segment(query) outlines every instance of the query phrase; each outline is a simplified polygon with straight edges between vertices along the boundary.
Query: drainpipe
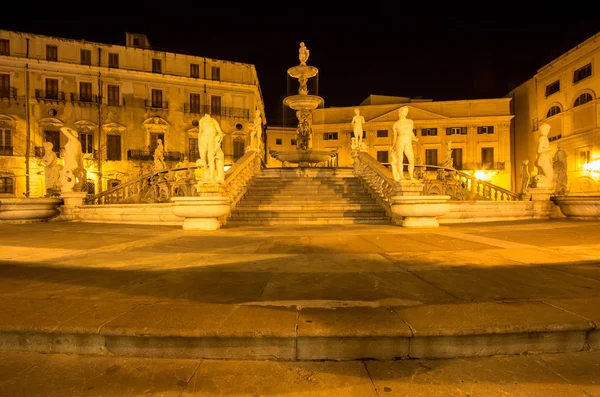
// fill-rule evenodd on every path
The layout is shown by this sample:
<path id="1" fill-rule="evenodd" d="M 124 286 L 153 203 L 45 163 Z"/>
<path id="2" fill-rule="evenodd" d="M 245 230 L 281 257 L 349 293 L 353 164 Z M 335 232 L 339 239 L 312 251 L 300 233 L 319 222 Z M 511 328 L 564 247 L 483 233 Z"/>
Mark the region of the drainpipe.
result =
<path id="1" fill-rule="evenodd" d="M 29 74 L 28 63 L 26 63 L 25 68 L 25 88 L 26 126 L 26 136 L 25 159 L 25 196 L 28 197 L 30 196 L 30 148 L 31 144 L 30 115 L 29 88 Z M 29 59 L 29 38 L 26 38 L 26 58 Z"/>
<path id="2" fill-rule="evenodd" d="M 98 69 L 99 67 L 98 76 L 98 95 L 99 99 L 98 108 L 98 160 L 98 172 L 99 184 L 98 193 L 101 193 L 103 190 L 102 165 L 102 144 L 103 140 L 102 135 L 102 102 L 103 98 L 101 73 L 100 69 L 101 65 L 101 48 L 98 48 Z"/>

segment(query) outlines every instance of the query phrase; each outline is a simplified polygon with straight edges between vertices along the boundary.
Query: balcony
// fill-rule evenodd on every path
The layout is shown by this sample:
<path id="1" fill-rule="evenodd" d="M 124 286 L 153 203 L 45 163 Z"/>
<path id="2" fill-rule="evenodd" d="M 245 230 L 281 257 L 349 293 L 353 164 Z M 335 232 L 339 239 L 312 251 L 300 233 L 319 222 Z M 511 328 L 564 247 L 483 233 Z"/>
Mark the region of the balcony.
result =
<path id="1" fill-rule="evenodd" d="M 154 161 L 153 155 L 153 151 L 145 150 L 127 150 L 127 159 L 129 160 Z M 177 162 L 182 160 L 184 156 L 182 152 L 164 152 L 163 156 L 165 161 Z"/>
<path id="2" fill-rule="evenodd" d="M 13 147 L 11 146 L 0 146 L 0 156 L 13 156 Z"/>
<path id="3" fill-rule="evenodd" d="M 184 103 L 184 113 L 189 114 L 197 114 L 202 115 L 206 114 L 215 115 L 224 118 L 250 120 L 250 109 L 227 107 L 220 107 L 213 109 L 208 105 L 199 105 L 190 106 L 190 103 Z"/>
<path id="4" fill-rule="evenodd" d="M 14 87 L 3 87 L 0 91 L 0 99 L 7 99 L 12 100 L 10 99 L 16 100 L 17 98 L 17 89 Z"/>
<path id="5" fill-rule="evenodd" d="M 61 91 L 48 91 L 39 89 L 35 89 L 35 96 L 36 100 L 41 101 L 59 103 L 65 103 L 65 93 Z"/>
<path id="6" fill-rule="evenodd" d="M 168 101 L 161 101 L 145 100 L 145 106 L 147 109 L 160 110 L 168 110 L 169 106 L 168 105 Z"/>
<path id="7" fill-rule="evenodd" d="M 77 104 L 81 106 L 87 106 L 98 105 L 99 103 L 99 97 L 98 95 L 94 95 L 77 93 L 71 93 L 71 102 Z"/>

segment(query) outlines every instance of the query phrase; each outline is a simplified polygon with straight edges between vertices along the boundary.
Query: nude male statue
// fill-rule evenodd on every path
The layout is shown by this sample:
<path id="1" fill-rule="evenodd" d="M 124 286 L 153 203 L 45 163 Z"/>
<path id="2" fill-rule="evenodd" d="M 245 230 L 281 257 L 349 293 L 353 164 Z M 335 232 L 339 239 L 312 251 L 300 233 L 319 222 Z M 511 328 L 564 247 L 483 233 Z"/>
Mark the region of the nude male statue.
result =
<path id="1" fill-rule="evenodd" d="M 363 125 L 365 122 L 364 116 L 360 115 L 360 111 L 357 107 L 354 110 L 355 115 L 353 117 L 352 121 L 354 137 L 353 142 L 355 146 L 359 151 L 362 147 Z"/>
<path id="2" fill-rule="evenodd" d="M 393 173 L 395 181 L 404 179 L 402 159 L 405 154 L 409 163 L 408 167 L 409 177 L 410 180 L 414 180 L 414 154 L 412 146 L 412 142 L 416 142 L 418 141 L 413 132 L 414 122 L 406 117 L 408 113 L 408 107 L 404 106 L 399 109 L 399 120 L 394 123 L 393 128 L 393 134 L 391 150 L 395 161 Z"/>
<path id="3" fill-rule="evenodd" d="M 215 174 L 215 143 L 218 142 L 220 143 L 224 134 L 217 121 L 208 114 L 206 114 L 199 120 L 198 131 L 198 141 L 199 155 L 200 157 L 198 161 L 201 168 L 204 170 L 203 175 L 203 179 L 206 181 L 213 181 Z M 208 162 L 208 170 L 206 168 Z"/>

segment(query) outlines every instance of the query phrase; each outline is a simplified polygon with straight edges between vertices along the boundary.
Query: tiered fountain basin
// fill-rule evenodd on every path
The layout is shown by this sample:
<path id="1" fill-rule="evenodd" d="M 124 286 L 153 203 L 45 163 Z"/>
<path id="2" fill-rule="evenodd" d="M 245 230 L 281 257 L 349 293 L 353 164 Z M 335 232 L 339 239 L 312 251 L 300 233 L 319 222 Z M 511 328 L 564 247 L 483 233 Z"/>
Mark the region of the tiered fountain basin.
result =
<path id="1" fill-rule="evenodd" d="M 556 196 L 550 198 L 559 207 L 561 211 L 566 217 L 585 220 L 600 220 L 600 195 L 578 195 Z"/>
<path id="2" fill-rule="evenodd" d="M 392 213 L 403 218 L 402 227 L 424 228 L 439 227 L 438 217 L 445 215 L 449 213 L 451 209 L 449 201 L 452 197 L 445 195 L 421 195 L 419 196 L 395 196 L 391 198 L 391 205 Z"/>
<path id="3" fill-rule="evenodd" d="M 221 218 L 229 214 L 231 210 L 230 202 L 230 198 L 226 196 L 196 196 L 192 197 L 171 197 L 173 215 L 185 218 L 182 225 L 183 230 L 199 230 L 212 231 L 220 229 L 222 224 Z"/>
<path id="4" fill-rule="evenodd" d="M 59 207 L 63 204 L 63 200 L 59 198 L 0 198 L 0 221 L 13 222 L 41 222 L 46 221 L 60 214 Z"/>
<path id="5" fill-rule="evenodd" d="M 298 65 L 288 69 L 288 75 L 289 75 L 294 78 L 302 78 L 300 77 L 310 78 L 315 76 L 318 74 L 318 70 L 316 67 L 307 65 Z"/>
<path id="6" fill-rule="evenodd" d="M 269 151 L 270 155 L 283 163 L 286 162 L 292 164 L 297 164 L 302 167 L 305 166 L 313 166 L 319 163 L 328 161 L 338 154 L 334 151 L 320 151 L 310 149 L 306 150 L 286 151 Z"/>
<path id="7" fill-rule="evenodd" d="M 292 95 L 294 96 L 289 96 L 284 99 L 284 104 L 294 110 L 310 110 L 315 109 L 323 103 L 323 98 L 315 95 Z"/>

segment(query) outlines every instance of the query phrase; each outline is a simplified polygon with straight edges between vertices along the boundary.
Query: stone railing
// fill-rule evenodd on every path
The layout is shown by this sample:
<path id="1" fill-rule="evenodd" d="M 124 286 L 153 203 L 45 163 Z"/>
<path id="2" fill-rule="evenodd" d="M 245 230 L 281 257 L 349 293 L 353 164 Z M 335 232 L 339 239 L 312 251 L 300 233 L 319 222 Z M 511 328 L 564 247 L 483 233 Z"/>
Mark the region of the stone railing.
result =
<path id="1" fill-rule="evenodd" d="M 392 196 L 398 195 L 397 184 L 394 180 L 391 171 L 366 152 L 353 152 L 354 164 L 354 174 L 362 180 L 371 194 L 375 197 L 379 204 L 385 208 L 389 216 L 391 213 Z"/>
<path id="2" fill-rule="evenodd" d="M 260 173 L 261 163 L 260 152 L 249 150 L 239 160 L 235 162 L 225 175 L 225 187 L 227 194 L 231 200 L 232 211 L 246 192 L 248 186 L 254 176 Z"/>

